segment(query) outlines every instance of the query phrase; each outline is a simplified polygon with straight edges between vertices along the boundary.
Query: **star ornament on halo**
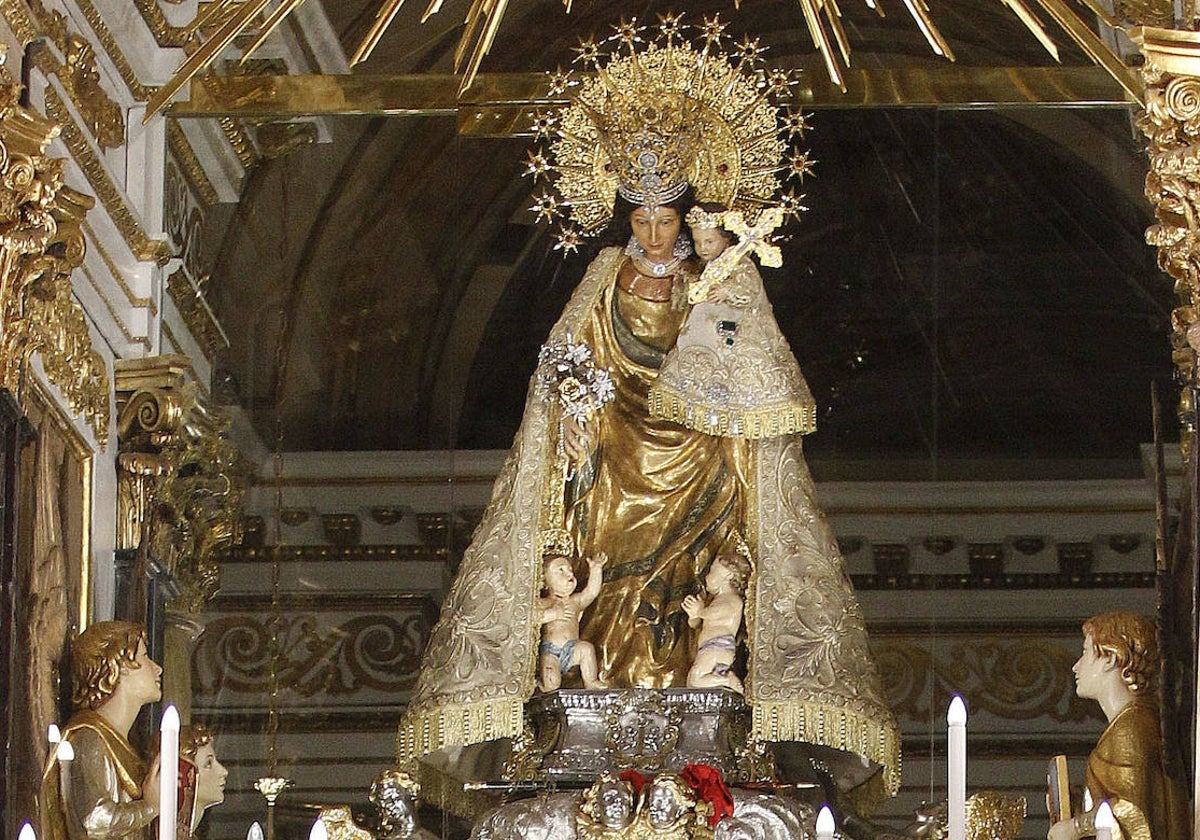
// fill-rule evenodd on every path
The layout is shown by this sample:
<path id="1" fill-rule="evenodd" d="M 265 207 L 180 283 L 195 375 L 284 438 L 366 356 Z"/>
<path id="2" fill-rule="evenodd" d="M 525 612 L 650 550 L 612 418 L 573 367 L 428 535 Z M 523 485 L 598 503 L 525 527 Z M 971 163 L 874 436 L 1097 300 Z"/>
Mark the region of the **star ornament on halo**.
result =
<path id="1" fill-rule="evenodd" d="M 781 121 L 781 131 L 786 132 L 788 136 L 789 140 L 798 136 L 803 138 L 804 132 L 811 129 L 811 124 L 808 122 L 809 116 L 798 110 L 794 110 L 789 108 Z"/>
<path id="2" fill-rule="evenodd" d="M 795 178 L 801 184 L 806 176 L 814 176 L 813 167 L 818 161 L 812 160 L 808 151 L 802 152 L 792 149 L 787 158 L 786 178 Z"/>
<path id="3" fill-rule="evenodd" d="M 735 47 L 733 54 L 738 57 L 740 61 L 748 67 L 752 68 L 762 60 L 762 55 L 766 52 L 768 48 L 761 45 L 758 38 L 751 39 L 747 34 Z"/>
<path id="4" fill-rule="evenodd" d="M 566 93 L 568 89 L 577 83 L 571 75 L 569 71 L 564 71 L 559 66 L 553 73 L 547 73 L 549 80 L 549 85 L 548 92 L 550 96 L 559 96 Z"/>
<path id="5" fill-rule="evenodd" d="M 620 22 L 613 26 L 614 35 L 608 40 L 615 40 L 632 49 L 635 44 L 642 43 L 641 33 L 645 31 L 645 27 L 638 26 L 638 21 L 636 15 L 627 20 L 622 18 Z"/>
<path id="6" fill-rule="evenodd" d="M 553 112 L 537 110 L 529 114 L 531 121 L 531 128 L 534 132 L 536 137 L 541 140 L 547 139 L 553 135 L 558 121 L 558 116 Z"/>
<path id="7" fill-rule="evenodd" d="M 722 39 L 725 35 L 725 31 L 728 27 L 728 23 L 720 21 L 719 13 L 710 17 L 704 17 L 700 30 L 706 46 L 719 46 Z"/>
<path id="8" fill-rule="evenodd" d="M 577 227 L 567 225 L 563 225 L 555 235 L 555 243 L 552 250 L 561 250 L 564 254 L 576 252 L 583 242 L 583 238 Z"/>
<path id="9" fill-rule="evenodd" d="M 573 64 L 590 64 L 594 68 L 599 62 L 602 56 L 599 46 L 591 36 L 586 39 L 580 38 L 577 47 L 571 48 L 577 55 L 572 61 Z"/>
<path id="10" fill-rule="evenodd" d="M 540 195 L 534 196 L 534 202 L 530 209 L 531 212 L 535 213 L 539 221 L 553 222 L 562 212 L 560 208 L 562 203 L 558 197 L 549 192 L 543 191 Z"/>
<path id="11" fill-rule="evenodd" d="M 799 82 L 789 69 L 776 67 L 767 70 L 765 79 L 768 92 L 777 97 L 782 97 L 790 93 L 790 89 Z"/>
<path id="12" fill-rule="evenodd" d="M 684 28 L 683 22 L 683 14 L 667 13 L 658 15 L 660 35 L 670 43 L 673 39 L 681 36 Z"/>
<path id="13" fill-rule="evenodd" d="M 521 174 L 524 176 L 530 176 L 536 181 L 542 177 L 546 177 L 553 170 L 549 160 L 541 150 L 529 150 L 527 153 L 527 158 L 525 162 L 525 171 Z"/>
<path id="14" fill-rule="evenodd" d="M 802 203 L 805 198 L 805 194 L 796 195 L 793 189 L 789 188 L 789 190 L 781 195 L 779 199 L 779 207 L 788 217 L 798 219 L 802 213 L 810 209 Z"/>

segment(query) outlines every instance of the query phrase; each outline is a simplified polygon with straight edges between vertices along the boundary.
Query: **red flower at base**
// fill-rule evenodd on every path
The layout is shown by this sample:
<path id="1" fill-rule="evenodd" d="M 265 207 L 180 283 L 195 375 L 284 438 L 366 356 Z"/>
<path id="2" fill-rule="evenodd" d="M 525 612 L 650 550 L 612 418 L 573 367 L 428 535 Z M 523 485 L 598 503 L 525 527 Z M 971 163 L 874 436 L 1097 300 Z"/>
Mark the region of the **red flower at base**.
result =
<path id="1" fill-rule="evenodd" d="M 632 788 L 635 797 L 639 796 L 647 781 L 646 777 L 638 771 L 631 769 L 627 769 L 620 772 L 618 778 L 623 781 L 627 782 Z"/>
<path id="2" fill-rule="evenodd" d="M 730 790 L 724 781 L 719 770 L 707 764 L 688 764 L 679 775 L 696 793 L 702 800 L 712 805 L 712 812 L 708 817 L 708 825 L 714 828 L 723 817 L 733 815 L 733 802 Z"/>

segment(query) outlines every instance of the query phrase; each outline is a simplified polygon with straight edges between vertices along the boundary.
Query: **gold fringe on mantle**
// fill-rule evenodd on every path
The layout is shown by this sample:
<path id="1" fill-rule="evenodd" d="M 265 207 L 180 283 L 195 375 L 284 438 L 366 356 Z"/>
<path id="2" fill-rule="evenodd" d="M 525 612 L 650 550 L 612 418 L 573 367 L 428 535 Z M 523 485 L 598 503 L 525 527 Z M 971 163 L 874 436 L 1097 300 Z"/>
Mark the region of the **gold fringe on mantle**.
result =
<path id="1" fill-rule="evenodd" d="M 515 737 L 522 731 L 524 698 L 505 697 L 490 701 L 483 701 L 466 705 L 445 705 L 415 711 L 411 708 L 402 718 L 397 735 L 397 767 L 411 772 L 416 772 L 415 761 L 420 757 L 448 746 L 464 745 Z"/>
<path id="2" fill-rule="evenodd" d="M 869 759 L 882 766 L 883 784 L 888 796 L 895 796 L 900 787 L 901 755 L 899 731 L 893 726 L 883 725 L 877 720 L 846 709 L 840 709 L 827 705 L 790 700 L 781 702 L 774 701 L 756 702 L 753 706 L 752 737 L 766 741 L 797 741 L 823 745 L 851 752 Z"/>
<path id="3" fill-rule="evenodd" d="M 653 416 L 669 420 L 691 429 L 715 436 L 741 438 L 752 440 L 791 434 L 808 434 L 816 431 L 816 406 L 814 402 L 788 403 L 750 411 L 738 410 L 688 400 L 671 390 L 656 385 L 651 388 L 648 400 L 649 412 Z"/>

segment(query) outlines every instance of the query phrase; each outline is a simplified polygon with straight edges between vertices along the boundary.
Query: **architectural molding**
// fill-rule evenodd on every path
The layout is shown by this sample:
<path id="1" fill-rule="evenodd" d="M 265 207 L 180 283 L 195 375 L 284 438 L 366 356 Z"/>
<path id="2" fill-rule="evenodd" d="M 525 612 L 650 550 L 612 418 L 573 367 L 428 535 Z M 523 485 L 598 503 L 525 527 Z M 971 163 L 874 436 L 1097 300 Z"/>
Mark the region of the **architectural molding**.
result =
<path id="1" fill-rule="evenodd" d="M 71 273 L 83 264 L 86 242 L 81 225 L 94 200 L 64 185 L 63 160 L 45 157 L 44 150 L 61 128 L 18 104 L 20 86 L 11 83 L 0 88 L 0 232 L 0 312 L 4 331 L 0 348 L 0 386 L 20 395 L 32 356 L 39 355 L 48 380 L 61 390 L 71 410 L 84 416 L 102 447 L 107 442 L 110 413 L 108 367 L 93 345 L 85 314 L 72 295 Z"/>
<path id="2" fill-rule="evenodd" d="M 123 109 L 102 87 L 96 64 L 96 54 L 91 42 L 79 34 L 71 32 L 66 17 L 58 11 L 46 9 L 39 0 L 33 0 L 32 7 L 45 32 L 52 40 L 62 57 L 62 62 L 47 50 L 38 50 L 36 56 L 37 64 L 44 73 L 57 77 L 98 146 L 102 149 L 116 148 L 125 144 L 125 121 Z"/>
<path id="3" fill-rule="evenodd" d="M 205 204 L 210 206 L 219 202 L 219 196 L 177 120 L 167 118 L 167 138 L 168 148 L 189 186 Z"/>
<path id="4" fill-rule="evenodd" d="M 149 237 L 104 166 L 103 162 L 93 149 L 65 103 L 52 85 L 45 88 L 45 106 L 47 115 L 62 127 L 61 138 L 128 246 L 138 260 L 163 262 L 171 256 L 169 247 L 165 241 Z"/>

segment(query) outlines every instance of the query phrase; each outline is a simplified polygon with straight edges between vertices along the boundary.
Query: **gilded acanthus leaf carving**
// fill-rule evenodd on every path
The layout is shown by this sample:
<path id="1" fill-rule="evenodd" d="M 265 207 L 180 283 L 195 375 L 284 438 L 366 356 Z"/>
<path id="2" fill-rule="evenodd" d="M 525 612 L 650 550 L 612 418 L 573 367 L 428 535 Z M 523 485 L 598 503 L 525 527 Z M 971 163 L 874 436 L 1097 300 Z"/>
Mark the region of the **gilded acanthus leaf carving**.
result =
<path id="1" fill-rule="evenodd" d="M 44 53 L 40 59 L 44 62 L 43 69 L 57 76 L 89 130 L 101 148 L 117 148 L 125 143 L 125 122 L 121 106 L 111 98 L 101 85 L 94 48 L 86 38 L 69 31 L 66 18 L 58 11 L 48 10 L 36 0 L 32 5 L 36 17 L 64 57 L 61 64 Z"/>
<path id="2" fill-rule="evenodd" d="M 117 425 L 120 437 L 118 500 L 119 548 L 135 549 L 169 573 L 178 592 L 170 606 L 177 611 L 193 615 L 218 591 L 221 558 L 240 538 L 245 479 L 237 451 L 227 438 L 228 419 L 206 406 L 194 383 L 185 381 L 186 357 L 166 357 L 123 363 L 118 371 L 118 390 L 122 405 Z"/>
<path id="3" fill-rule="evenodd" d="M 1194 44 L 1176 44 L 1169 30 L 1137 29 L 1134 35 L 1147 59 L 1142 71 L 1146 86 L 1146 107 L 1136 118 L 1136 125 L 1149 140 L 1148 152 L 1150 167 L 1144 191 L 1155 209 L 1155 223 L 1146 230 L 1146 242 L 1158 248 L 1158 266 L 1174 279 L 1177 305 L 1172 314 L 1172 357 L 1185 383 L 1196 383 L 1196 354 L 1200 349 L 1200 77 L 1180 71 L 1181 50 L 1191 51 L 1195 71 L 1200 73 L 1200 53 Z M 1184 387 L 1180 410 L 1185 429 L 1192 432 L 1196 425 L 1196 407 L 1190 403 L 1191 389 Z M 1186 446 L 1190 438 L 1186 433 L 1183 440 Z"/>
<path id="4" fill-rule="evenodd" d="M 6 84 L 0 90 L 0 310 L 3 320 L 3 337 L 0 341 L 0 386 L 18 395 L 31 358 L 39 354 L 47 379 L 61 390 L 72 410 L 85 417 L 101 446 L 107 441 L 110 412 L 108 371 L 104 359 L 95 351 L 83 311 L 72 298 L 70 275 L 84 261 L 85 241 L 81 225 L 94 200 L 63 185 L 63 161 L 43 156 L 45 146 L 58 135 L 59 127 L 18 105 L 19 86 Z"/>

